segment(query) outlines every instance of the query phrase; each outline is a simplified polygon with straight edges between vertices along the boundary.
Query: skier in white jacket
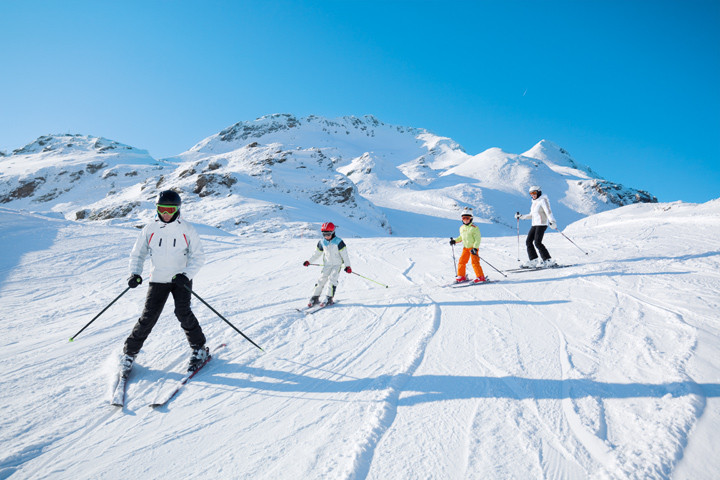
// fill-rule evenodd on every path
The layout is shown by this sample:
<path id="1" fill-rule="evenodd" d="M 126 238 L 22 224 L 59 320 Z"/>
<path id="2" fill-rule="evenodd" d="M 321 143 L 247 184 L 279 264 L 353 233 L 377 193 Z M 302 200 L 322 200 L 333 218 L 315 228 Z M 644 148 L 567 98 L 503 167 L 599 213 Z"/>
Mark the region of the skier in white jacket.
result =
<path id="1" fill-rule="evenodd" d="M 124 345 L 124 356 L 121 362 L 122 368 L 129 371 L 135 358 L 157 321 L 170 294 L 173 296 L 175 307 L 174 312 L 184 331 L 192 351 L 187 371 L 194 371 L 206 361 L 209 352 L 205 346 L 206 340 L 201 327 L 190 306 L 191 298 L 192 279 L 204 264 L 205 258 L 199 236 L 194 228 L 187 222 L 180 219 L 181 198 L 175 191 L 167 190 L 159 193 L 156 204 L 157 217 L 140 232 L 130 255 L 128 285 L 133 289 L 142 283 L 141 275 L 145 259 L 149 254 L 152 264 L 150 279 L 144 309 L 141 315 Z"/>
<path id="2" fill-rule="evenodd" d="M 338 276 L 344 264 L 346 273 L 350 274 L 352 271 L 346 246 L 343 240 L 335 235 L 335 226 L 332 222 L 327 222 L 322 225 L 321 230 L 324 238 L 318 242 L 316 250 L 309 260 L 305 261 L 303 265 L 308 266 L 313 262 L 323 256 L 324 265 L 320 276 L 316 284 L 311 298 L 308 304 L 308 308 L 319 302 L 319 298 L 322 293 L 325 286 L 329 281 L 329 290 L 323 304 L 332 304 L 338 283 Z"/>
<path id="3" fill-rule="evenodd" d="M 556 222 L 551 210 L 548 198 L 542 195 L 541 186 L 534 185 L 529 188 L 529 192 L 532 198 L 531 210 L 529 214 L 522 215 L 518 212 L 515 216 L 516 219 L 532 219 L 532 226 L 528 233 L 526 240 L 526 245 L 529 261 L 522 265 L 523 268 L 552 267 L 556 265 L 542 241 L 545 232 L 548 226 L 556 229 Z M 538 259 L 538 252 L 541 258 L 542 259 Z"/>

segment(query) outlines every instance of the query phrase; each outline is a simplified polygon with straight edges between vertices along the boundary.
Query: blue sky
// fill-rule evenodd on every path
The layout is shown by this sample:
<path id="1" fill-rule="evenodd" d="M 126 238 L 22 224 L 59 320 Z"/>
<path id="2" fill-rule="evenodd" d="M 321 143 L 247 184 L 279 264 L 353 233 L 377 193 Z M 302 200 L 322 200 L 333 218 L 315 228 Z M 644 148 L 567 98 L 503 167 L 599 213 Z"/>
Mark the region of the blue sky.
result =
<path id="1" fill-rule="evenodd" d="M 157 159 L 177 154 L 231 124 L 273 113 L 332 116 L 373 114 L 385 123 L 424 128 L 457 141 L 472 155 L 497 146 L 510 153 L 523 153 L 543 138 L 552 141 L 608 179 L 651 192 L 661 201 L 703 202 L 720 196 L 720 1 L 476 1 L 168 1 L 66 1 L 0 0 L 0 149 L 8 153 L 47 133 L 78 133 L 102 136 L 148 150 Z"/>

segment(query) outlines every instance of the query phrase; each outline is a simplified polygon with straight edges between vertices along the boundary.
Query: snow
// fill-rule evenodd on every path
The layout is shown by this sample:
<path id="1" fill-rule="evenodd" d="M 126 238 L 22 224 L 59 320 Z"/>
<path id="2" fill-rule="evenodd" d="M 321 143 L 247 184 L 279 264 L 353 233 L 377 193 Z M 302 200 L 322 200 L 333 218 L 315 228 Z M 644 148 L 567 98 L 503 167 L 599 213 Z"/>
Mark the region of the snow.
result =
<path id="1" fill-rule="evenodd" d="M 127 478 L 318 478 L 356 479 L 421 478 L 463 479 L 510 478 L 635 478 L 712 479 L 720 473 L 720 461 L 715 451 L 720 433 L 720 199 L 704 204 L 636 204 L 578 219 L 562 231 L 590 255 L 586 255 L 558 233 L 547 233 L 545 243 L 556 260 L 572 267 L 502 276 L 483 261 L 485 273 L 500 282 L 459 289 L 444 288 L 454 274 L 448 236 L 455 235 L 460 222 L 438 218 L 438 238 L 389 236 L 346 238 L 354 272 L 389 285 L 386 289 L 357 275 L 342 274 L 336 305 L 309 316 L 295 310 L 306 302 L 319 270 L 301 265 L 314 250 L 318 232 L 291 230 L 282 235 L 233 235 L 209 225 L 197 224 L 209 261 L 194 281 L 195 291 L 267 352 L 254 348 L 197 300 L 192 304 L 212 347 L 228 344 L 165 408 L 148 407 L 163 381 L 179 380 L 190 351 L 169 304 L 140 354 L 130 379 L 125 409 L 109 406 L 113 377 L 121 348 L 142 308 L 146 284 L 128 292 L 72 342 L 67 340 L 126 288 L 128 255 L 138 231 L 134 226 L 70 221 L 60 216 L 0 207 L 0 312 L 0 358 L 5 368 L 0 378 L 0 478 L 106 479 Z M 518 237 L 484 235 L 479 255 L 498 269 L 515 268 L 518 262 Z M 320 207 L 299 202 L 291 206 L 312 217 Z M 399 224 L 428 219 L 395 213 Z"/>

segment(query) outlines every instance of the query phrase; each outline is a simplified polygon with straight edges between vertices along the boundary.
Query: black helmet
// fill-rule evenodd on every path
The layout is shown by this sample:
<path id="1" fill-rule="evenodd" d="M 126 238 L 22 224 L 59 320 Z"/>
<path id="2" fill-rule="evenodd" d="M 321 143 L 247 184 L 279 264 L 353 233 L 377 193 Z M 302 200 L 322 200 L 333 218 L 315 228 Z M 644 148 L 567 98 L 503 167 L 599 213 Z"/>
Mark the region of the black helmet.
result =
<path id="1" fill-rule="evenodd" d="M 177 219 L 180 213 L 181 199 L 177 192 L 170 190 L 166 190 L 159 193 L 156 202 L 156 207 L 158 214 L 158 218 L 165 223 L 171 223 Z M 165 221 L 160 213 L 164 206 L 166 211 L 172 211 L 172 207 L 176 207 L 175 211 L 170 219 Z"/>
<path id="2" fill-rule="evenodd" d="M 181 198 L 178 193 L 172 190 L 166 190 L 159 193 L 157 199 L 156 204 L 161 205 L 168 205 L 181 206 Z"/>

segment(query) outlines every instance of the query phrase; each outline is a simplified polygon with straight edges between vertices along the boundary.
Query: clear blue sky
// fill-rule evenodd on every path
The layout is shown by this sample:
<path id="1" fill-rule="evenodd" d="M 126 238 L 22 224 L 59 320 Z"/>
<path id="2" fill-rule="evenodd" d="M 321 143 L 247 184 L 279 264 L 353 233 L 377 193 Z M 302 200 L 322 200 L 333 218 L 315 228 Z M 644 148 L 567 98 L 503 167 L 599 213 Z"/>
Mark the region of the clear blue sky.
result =
<path id="1" fill-rule="evenodd" d="M 476 1 L 211 1 L 62 1 L 0 0 L 0 149 L 9 152 L 47 133 L 78 133 L 102 136 L 148 150 L 156 159 L 177 154 L 231 124 L 275 112 L 333 117 L 372 114 L 387 123 L 424 128 L 454 139 L 472 155 L 494 146 L 512 153 L 523 153 L 541 139 L 549 139 L 608 179 L 652 192 L 661 201 L 703 202 L 720 196 L 720 1 Z"/>

